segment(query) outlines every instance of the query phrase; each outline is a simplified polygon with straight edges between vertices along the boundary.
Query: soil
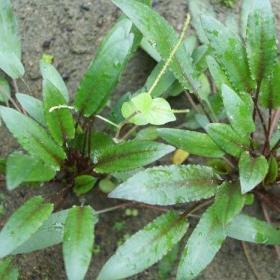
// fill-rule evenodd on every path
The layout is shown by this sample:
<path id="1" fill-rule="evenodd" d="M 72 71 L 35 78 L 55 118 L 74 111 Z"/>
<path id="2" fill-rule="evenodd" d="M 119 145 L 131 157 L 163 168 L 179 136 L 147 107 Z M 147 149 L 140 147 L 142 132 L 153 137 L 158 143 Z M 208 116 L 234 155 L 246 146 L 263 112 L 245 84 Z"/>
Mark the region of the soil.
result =
<path id="1" fill-rule="evenodd" d="M 92 58 L 101 39 L 121 13 L 108 0 L 15 0 L 13 2 L 16 14 L 19 19 L 21 28 L 23 52 L 23 59 L 26 70 L 25 80 L 34 96 L 39 97 L 41 93 L 41 83 L 38 64 L 39 60 L 44 52 L 55 56 L 55 64 L 62 74 L 73 97 L 79 81 Z M 123 239 L 124 233 L 132 234 L 160 213 L 150 210 L 139 210 L 139 215 L 133 218 L 125 216 L 124 209 L 101 216 L 96 229 L 96 243 L 100 248 L 100 252 L 95 254 L 86 279 L 95 279 L 103 264 L 117 247 L 117 242 Z M 200 275 L 197 279 L 227 279 L 231 280 L 242 279 L 252 280 L 256 278 L 250 268 L 242 250 L 241 243 L 233 240 L 227 240 L 211 265 Z M 17 257 L 16 261 L 23 280 L 58 280 L 66 279 L 63 264 L 61 246 L 57 246 L 43 251 Z M 119 85 L 115 91 L 114 96 L 119 96 L 128 91 L 134 91 L 141 87 L 155 64 L 144 52 L 139 51 L 130 63 Z M 249 244 L 248 246 L 253 261 L 259 274 L 260 279 L 265 280 L 280 279 L 280 263 L 277 258 L 273 247 L 258 246 Z M 38 189 L 22 188 L 18 191 L 11 193 L 7 193 L 2 185 L 2 197 L 6 212 L 2 222 L 24 201 L 34 194 L 42 193 L 49 198 L 57 191 L 58 187 L 50 186 L 46 189 Z M 154 2 L 154 6 L 177 30 L 181 29 L 187 9 L 186 0 L 177 0 L 169 1 L 159 0 Z M 107 199 L 105 195 L 96 191 L 85 197 L 86 203 L 90 203 L 96 210 L 103 209 L 119 202 Z M 2 157 L 18 146 L 2 125 L 0 132 L 1 144 L 0 151 Z M 157 264 L 150 269 L 130 279 L 140 279 L 151 280 L 159 279 Z M 273 5 L 278 23 L 278 33 L 280 36 L 280 0 L 274 0 Z M 118 231 L 113 228 L 116 222 L 125 222 L 124 229 Z M 65 203 L 64 208 L 80 201 L 72 197 Z M 223 15 L 229 10 L 218 8 L 219 14 Z M 22 82 L 19 87 L 22 92 L 28 91 Z M 167 279 L 175 279 L 175 268 L 173 274 Z M 257 206 L 254 213 L 261 213 Z"/>

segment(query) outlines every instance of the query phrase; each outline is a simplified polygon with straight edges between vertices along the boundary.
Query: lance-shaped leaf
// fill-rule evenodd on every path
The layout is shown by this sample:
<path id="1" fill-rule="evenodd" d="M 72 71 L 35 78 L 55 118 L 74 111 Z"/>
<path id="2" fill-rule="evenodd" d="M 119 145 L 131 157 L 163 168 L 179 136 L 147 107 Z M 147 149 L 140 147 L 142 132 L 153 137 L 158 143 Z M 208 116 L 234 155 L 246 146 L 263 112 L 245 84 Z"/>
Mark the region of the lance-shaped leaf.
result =
<path id="1" fill-rule="evenodd" d="M 7 127 L 14 136 L 25 150 L 31 155 L 35 158 L 39 158 L 50 167 L 58 170 L 61 163 L 65 158 L 65 154 L 63 150 L 56 144 L 46 132 L 37 122 L 13 109 L 8 108 L 4 107 L 0 107 L 0 112 L 1 116 Z"/>
<path id="2" fill-rule="evenodd" d="M 134 37 L 131 32 L 132 22 L 126 18 L 124 18 L 119 21 L 104 39 L 99 49 L 95 58 L 90 65 L 83 78 L 80 83 L 79 87 L 76 94 L 75 105 L 80 112 L 87 116 L 89 116 L 101 110 L 106 103 L 109 96 L 116 85 L 126 65 L 131 52 Z"/>
<path id="3" fill-rule="evenodd" d="M 161 166 L 147 169 L 138 173 L 116 188 L 108 197 L 123 199 L 133 200 L 150 204 L 167 205 L 171 205 L 179 203 L 183 203 L 208 198 L 215 195 L 221 183 L 220 178 L 213 172 L 212 168 L 196 165 L 173 165 L 169 166 Z"/>
<path id="4" fill-rule="evenodd" d="M 3 280 L 17 280 L 19 275 L 17 268 L 14 267 L 12 263 L 12 259 L 10 258 L 5 258 L 7 259 L 0 260 L 0 279 Z"/>
<path id="5" fill-rule="evenodd" d="M 13 152 L 8 158 L 6 165 L 6 177 L 7 187 L 10 191 L 14 189 L 24 182 L 45 182 L 50 180 L 54 177 L 56 173 L 54 169 L 50 168 L 40 160 L 31 157 L 23 154 L 19 152 Z"/>
<path id="6" fill-rule="evenodd" d="M 47 80 L 44 80 L 43 85 L 43 95 L 44 99 L 43 106 L 44 104 L 45 117 L 48 128 L 55 141 L 60 145 L 62 145 L 65 139 L 73 139 L 75 134 L 74 122 L 71 111 L 67 108 L 61 108 L 54 110 L 52 110 L 53 107 L 61 105 L 66 105 L 66 102 L 63 96 L 60 92 L 52 83 Z"/>
<path id="7" fill-rule="evenodd" d="M 94 241 L 94 226 L 98 220 L 96 215 L 94 215 L 93 209 L 89 206 L 84 207 L 74 207 L 69 210 L 65 225 L 63 241 L 63 253 L 64 261 L 66 269 L 66 273 L 69 280 L 83 280 L 86 273 L 91 260 Z"/>
<path id="8" fill-rule="evenodd" d="M 274 245 L 280 245 L 280 229 L 268 223 L 249 216 L 244 214 L 240 214 L 233 219 L 231 223 L 227 226 L 226 231 L 228 236 L 235 239 L 259 244 Z"/>
<path id="9" fill-rule="evenodd" d="M 280 85 L 279 81 L 280 77 L 280 62 L 274 64 L 273 70 L 270 76 L 266 77 L 262 82 L 260 92 L 260 103 L 263 107 L 272 109 L 276 109 L 280 107 L 280 93 L 279 95 L 280 89 Z"/>
<path id="10" fill-rule="evenodd" d="M 247 59 L 246 51 L 244 47 L 240 38 L 234 33 L 214 18 L 207 16 L 202 16 L 202 22 L 203 26 L 209 40 L 210 44 L 214 51 L 215 56 L 218 62 L 223 68 L 226 72 L 228 77 L 234 86 L 238 91 L 246 91 L 250 92 L 251 89 L 254 88 L 254 84 L 251 78 L 248 64 Z"/>
<path id="11" fill-rule="evenodd" d="M 95 166 L 95 171 L 103 173 L 107 173 L 125 171 L 135 169 L 144 166 L 153 162 L 159 159 L 165 155 L 174 151 L 174 148 L 171 146 L 163 144 L 150 141 L 144 141 L 134 140 L 128 142 L 109 146 L 96 152 L 94 160 Z"/>
<path id="12" fill-rule="evenodd" d="M 227 115 L 231 124 L 235 131 L 237 131 L 240 135 L 245 136 L 255 131 L 255 124 L 253 120 L 251 106 L 251 102 L 248 102 L 248 97 L 246 101 L 245 98 L 241 99 L 234 90 L 223 84 L 222 89 L 222 95 L 223 101 Z"/>
<path id="13" fill-rule="evenodd" d="M 10 99 L 11 91 L 10 86 L 8 82 L 4 77 L 5 76 L 0 75 L 0 102 L 6 103 Z"/>
<path id="14" fill-rule="evenodd" d="M 44 110 L 42 101 L 29 95 L 25 94 L 18 93 L 17 92 L 16 97 L 18 101 L 22 107 L 29 115 L 31 117 L 42 125 L 45 126 L 46 124 L 44 114 Z"/>
<path id="15" fill-rule="evenodd" d="M 212 139 L 220 148 L 220 149 L 233 156 L 238 157 L 239 157 L 242 152 L 246 150 L 249 146 L 249 138 L 247 137 L 241 136 L 235 131 L 234 131 L 230 125 L 219 123 L 212 123 L 208 125 L 207 125 L 206 129 L 208 134 Z"/>
<path id="16" fill-rule="evenodd" d="M 45 203 L 42 197 L 34 197 L 29 200 L 23 205 L 12 215 L 4 226 L 0 233 L 0 259 L 8 255 L 32 236 L 40 227 L 43 223 L 49 216 L 53 209 L 53 205 L 49 203 Z"/>
<path id="17" fill-rule="evenodd" d="M 152 265 L 157 262 L 169 252 L 173 248 L 175 244 L 179 242 L 186 232 L 188 228 L 188 221 L 174 212 L 171 211 L 159 217 L 128 239 L 123 245 L 119 247 L 116 253 L 110 258 L 102 269 L 97 279 L 100 280 L 116 280 L 125 278 L 141 272 Z"/>
<path id="18" fill-rule="evenodd" d="M 186 151 L 192 154 L 207 157 L 223 157 L 224 153 L 213 141 L 207 134 L 194 131 L 183 130 L 177 129 L 172 129 L 165 128 L 161 129 L 158 129 L 159 136 L 172 145 L 178 148 Z"/>
<path id="19" fill-rule="evenodd" d="M 177 274 L 177 280 L 185 280 L 194 279 L 213 259 L 220 248 L 226 237 L 225 227 L 241 210 L 244 204 L 244 200 L 240 194 L 239 188 L 235 191 L 232 186 L 226 184 L 220 195 L 216 199 L 216 200 L 212 206 L 208 208 L 201 218 L 198 224 L 192 233 L 183 252 L 180 262 Z M 231 200 L 232 196 L 235 196 L 234 205 Z"/>
<path id="20" fill-rule="evenodd" d="M 21 46 L 20 39 L 18 35 L 16 18 L 14 17 L 11 4 L 9 0 L 1 0 L 0 3 L 0 68 L 8 75 L 13 79 L 18 78 L 24 74 L 24 68 L 21 62 Z"/>
<path id="21" fill-rule="evenodd" d="M 129 1 L 123 0 L 112 0 L 131 20 L 136 26 L 151 43 L 160 54 L 162 59 L 165 60 L 169 58 L 171 50 L 174 48 L 179 39 L 175 31 L 165 19 L 164 19 L 157 13 L 147 6 L 134 0 Z M 177 51 L 170 65 L 170 69 L 185 89 L 196 90 L 200 84 L 195 79 L 195 73 L 190 55 L 186 51 L 185 47 L 182 45 Z"/>
<path id="22" fill-rule="evenodd" d="M 266 175 L 268 171 L 268 164 L 266 158 L 262 155 L 255 158 L 251 156 L 250 156 L 249 152 L 243 152 L 240 158 L 239 163 L 239 174 L 242 193 L 245 193 L 250 191 L 256 186 L 264 180 Z"/>
<path id="23" fill-rule="evenodd" d="M 66 218 L 68 214 L 68 210 L 64 210 L 51 214 L 50 216 L 34 234 L 25 242 L 17 248 L 11 254 L 13 255 L 27 253 L 44 249 L 58 244 L 63 241 L 64 227 Z"/>

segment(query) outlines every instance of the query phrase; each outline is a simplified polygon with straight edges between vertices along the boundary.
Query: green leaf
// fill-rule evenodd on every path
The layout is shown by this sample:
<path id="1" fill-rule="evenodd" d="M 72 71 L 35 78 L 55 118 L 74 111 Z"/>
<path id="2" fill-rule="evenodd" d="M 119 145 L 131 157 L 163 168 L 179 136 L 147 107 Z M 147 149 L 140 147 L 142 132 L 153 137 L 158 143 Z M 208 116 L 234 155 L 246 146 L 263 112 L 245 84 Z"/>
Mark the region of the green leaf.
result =
<path id="1" fill-rule="evenodd" d="M 144 5 L 134 0 L 129 1 L 123 0 L 112 0 L 112 2 L 118 6 L 131 20 L 136 26 L 151 43 L 160 54 L 162 59 L 166 61 L 169 57 L 172 50 L 178 41 L 178 37 L 175 31 L 166 20 L 162 18 L 159 14 L 146 5 Z M 170 65 L 170 69 L 178 80 L 179 80 L 183 87 L 190 90 L 196 90 L 199 85 L 195 79 L 195 72 L 192 65 L 192 60 L 183 45 L 177 50 L 177 51 Z"/>
<path id="2" fill-rule="evenodd" d="M 21 245 L 14 250 L 11 254 L 13 255 L 33 252 L 59 244 L 63 241 L 64 227 L 66 218 L 68 214 L 68 210 L 64 210 L 51 214 L 49 217 L 35 233 L 26 241 Z"/>
<path id="3" fill-rule="evenodd" d="M 151 126 L 150 126 L 139 131 L 136 136 L 135 139 L 140 140 L 148 140 L 153 141 L 157 139 L 158 137 L 158 132 L 157 127 Z"/>
<path id="4" fill-rule="evenodd" d="M 159 159 L 165 155 L 174 151 L 174 148 L 170 146 L 150 141 L 144 141 L 134 140 L 129 142 L 109 146 L 99 151 L 96 155 L 94 159 L 95 167 L 95 172 L 107 173 L 125 171 L 134 169 L 151 163 Z"/>
<path id="5" fill-rule="evenodd" d="M 238 91 L 245 91 L 250 92 L 251 89 L 254 88 L 254 84 L 250 76 L 249 65 L 248 67 L 246 51 L 240 38 L 217 20 L 208 16 L 202 16 L 202 22 L 203 26 L 209 40 L 211 46 L 214 52 L 215 57 L 219 63 L 226 72 L 227 76 L 234 86 Z"/>
<path id="6" fill-rule="evenodd" d="M 110 193 L 116 186 L 117 185 L 108 178 L 106 178 L 101 180 L 100 180 L 99 184 L 99 188 L 102 192 L 106 193 Z"/>
<path id="7" fill-rule="evenodd" d="M 76 94 L 75 105 L 79 111 L 83 113 L 85 116 L 89 116 L 100 111 L 107 101 L 107 100 L 118 82 L 121 75 L 126 65 L 131 52 L 134 36 L 131 32 L 132 24 L 130 20 L 124 18 L 119 21 L 107 35 L 103 41 L 99 49 L 95 58 L 91 63 L 83 78 L 80 83 L 79 87 Z"/>
<path id="8" fill-rule="evenodd" d="M 96 183 L 97 179 L 92 176 L 88 175 L 83 175 L 75 177 L 75 182 L 73 192 L 78 196 L 82 195 L 88 192 L 93 188 L 95 183 Z"/>
<path id="9" fill-rule="evenodd" d="M 44 103 L 43 101 L 45 115 L 45 119 L 50 133 L 56 142 L 61 146 L 66 139 L 73 139 L 75 135 L 75 129 L 74 122 L 71 111 L 67 108 L 60 108 L 53 111 L 50 109 L 56 106 L 62 105 L 66 105 L 65 99 L 61 93 L 52 83 L 47 80 L 44 80 L 43 85 L 43 91 Z"/>
<path id="10" fill-rule="evenodd" d="M 115 254 L 110 258 L 102 269 L 97 279 L 98 280 L 113 280 L 122 279 L 136 274 L 144 270 L 160 260 L 164 256 L 173 248 L 175 244 L 179 242 L 186 232 L 188 228 L 188 221 L 174 212 L 170 211 L 160 216 L 131 237 L 121 246 L 120 246 Z"/>
<path id="11" fill-rule="evenodd" d="M 192 233 L 183 252 L 182 257 L 180 261 L 176 280 L 183 280 L 194 279 L 212 260 L 221 247 L 222 244 L 226 238 L 225 225 L 231 221 L 241 210 L 242 203 L 236 199 L 234 199 L 236 205 L 233 205 L 231 200 L 232 196 L 228 195 L 230 191 L 234 197 L 237 193 L 231 190 L 232 186 L 226 184 L 225 188 L 221 190 L 221 194 L 217 197 L 215 202 L 203 214 L 198 224 Z M 238 197 L 242 199 L 239 193 Z"/>
<path id="12" fill-rule="evenodd" d="M 9 99 L 11 94 L 11 90 L 8 82 L 1 74 L 0 76 L 0 102 L 7 103 Z"/>
<path id="13" fill-rule="evenodd" d="M 245 214 L 241 214 L 236 217 L 233 220 L 226 228 L 227 234 L 230 237 L 235 239 L 259 244 L 274 245 L 280 245 L 280 229 L 268 223 L 246 215 Z"/>
<path id="14" fill-rule="evenodd" d="M 222 95 L 223 101 L 227 115 L 231 124 L 235 131 L 237 131 L 241 136 L 245 136 L 255 131 L 256 127 L 253 118 L 253 114 L 251 108 L 251 102 L 245 102 L 245 98 L 241 99 L 236 92 L 224 84 L 222 87 Z"/>
<path id="15" fill-rule="evenodd" d="M 215 195 L 221 183 L 219 176 L 213 172 L 212 168 L 198 165 L 173 165 L 169 166 L 162 166 L 150 168 L 136 174 L 123 183 L 112 192 L 108 197 L 122 199 L 133 200 L 150 204 L 167 205 L 173 205 L 179 203 L 184 203 L 194 201 L 211 197 Z"/>
<path id="16" fill-rule="evenodd" d="M 16 111 L 16 110 L 4 107 L 0 107 L 1 116 L 7 127 L 14 136 L 25 150 L 30 153 L 30 155 L 36 158 L 40 159 L 50 167 L 58 171 L 61 163 L 65 158 L 65 154 L 63 150 L 57 145 L 55 143 L 41 126 L 33 120 L 26 116 Z"/>
<path id="17" fill-rule="evenodd" d="M 1 0 L 0 3 L 0 68 L 8 75 L 13 79 L 17 79 L 24 74 L 24 69 L 22 64 L 20 60 L 21 58 L 21 46 L 20 39 L 18 35 L 16 18 L 14 17 L 11 4 L 9 0 Z"/>
<path id="18" fill-rule="evenodd" d="M 29 239 L 40 227 L 43 223 L 49 216 L 53 209 L 53 205 L 49 203 L 45 203 L 42 197 L 34 197 L 30 199 L 18 209 L 12 215 L 4 226 L 0 233 L 0 259 L 8 255 L 12 252 L 19 246 Z"/>
<path id="19" fill-rule="evenodd" d="M 16 97 L 18 101 L 22 107 L 30 116 L 31 117 L 39 123 L 44 126 L 46 126 L 46 124 L 44 114 L 44 110 L 42 101 L 29 95 L 25 94 L 18 93 L 17 92 Z"/>
<path id="20" fill-rule="evenodd" d="M 15 152 L 8 156 L 6 167 L 6 178 L 7 186 L 8 190 L 12 190 L 18 187 L 21 183 L 26 182 L 45 182 L 51 180 L 55 176 L 56 172 L 41 161 L 35 158 L 30 157 L 19 152 Z"/>
<path id="21" fill-rule="evenodd" d="M 266 158 L 262 155 L 255 158 L 251 157 L 249 153 L 250 152 L 243 152 L 240 158 L 239 163 L 239 169 L 240 181 L 242 193 L 246 193 L 250 191 L 265 179 L 265 177 L 268 171 L 268 164 Z"/>
<path id="22" fill-rule="evenodd" d="M 212 123 L 208 125 L 207 125 L 206 129 L 208 134 L 217 145 L 220 149 L 233 156 L 237 157 L 241 156 L 239 155 L 248 148 L 250 143 L 249 141 L 249 137 L 245 137 L 240 135 L 235 131 L 234 131 L 230 125 L 219 123 Z"/>
<path id="23" fill-rule="evenodd" d="M 12 261 L 10 258 L 5 258 L 7 259 L 0 260 L 0 279 L 3 280 L 17 280 L 19 275 L 18 270 L 13 266 Z"/>
<path id="24" fill-rule="evenodd" d="M 177 148 L 184 150 L 192 154 L 207 157 L 221 157 L 225 154 L 220 149 L 207 134 L 194 131 L 175 129 L 162 128 L 157 130 L 160 137 L 169 143 Z"/>
<path id="25" fill-rule="evenodd" d="M 265 178 L 265 184 L 271 184 L 275 182 L 278 176 L 279 172 L 279 168 L 277 160 L 274 156 L 272 156 L 269 158 L 268 165 L 269 165 L 267 174 Z"/>
<path id="26" fill-rule="evenodd" d="M 74 207 L 69 210 L 65 225 L 63 241 L 63 253 L 64 261 L 66 269 L 66 273 L 69 280 L 82 280 L 87 272 L 91 259 L 94 241 L 94 226 L 98 220 L 96 215 L 94 215 L 93 209 L 89 206 L 84 207 Z"/>

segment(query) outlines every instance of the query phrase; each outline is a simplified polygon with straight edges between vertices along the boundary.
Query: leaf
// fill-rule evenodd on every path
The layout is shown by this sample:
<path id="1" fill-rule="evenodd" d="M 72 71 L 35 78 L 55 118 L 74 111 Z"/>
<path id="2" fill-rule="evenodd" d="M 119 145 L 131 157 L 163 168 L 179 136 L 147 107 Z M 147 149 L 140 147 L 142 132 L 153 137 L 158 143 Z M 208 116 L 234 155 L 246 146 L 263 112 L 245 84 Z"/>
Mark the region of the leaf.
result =
<path id="1" fill-rule="evenodd" d="M 41 161 L 35 158 L 23 154 L 19 152 L 13 152 L 8 158 L 6 168 L 6 178 L 7 186 L 8 190 L 12 190 L 18 187 L 21 183 L 26 182 L 45 182 L 50 180 L 55 177 L 56 172 L 51 168 L 50 168 Z"/>
<path id="2" fill-rule="evenodd" d="M 7 127 L 14 136 L 25 150 L 30 153 L 30 155 L 42 160 L 45 163 L 51 168 L 58 170 L 61 163 L 65 158 L 65 154 L 63 150 L 57 145 L 53 141 L 43 128 L 37 123 L 28 117 L 16 111 L 16 110 L 4 107 L 0 107 L 1 116 Z"/>
<path id="3" fill-rule="evenodd" d="M 132 24 L 130 20 L 122 18 L 105 37 L 99 49 L 95 58 L 91 63 L 80 83 L 79 87 L 76 94 L 75 103 L 76 108 L 86 116 L 90 116 L 100 111 L 107 101 L 107 100 L 118 82 L 121 75 L 128 61 L 130 55 L 134 37 L 131 32 Z"/>
<path id="4" fill-rule="evenodd" d="M 173 165 L 169 166 L 162 166 L 150 168 L 138 173 L 130 178 L 115 189 L 108 197 L 114 198 L 139 201 L 149 204 L 166 205 L 173 205 L 179 203 L 184 203 L 194 201 L 211 197 L 215 195 L 221 183 L 219 176 L 215 174 L 211 168 L 197 165 Z"/>
<path id="5" fill-rule="evenodd" d="M 239 37 L 218 21 L 211 17 L 207 16 L 202 16 L 202 24 L 214 53 L 215 57 L 226 73 L 231 82 L 238 91 L 245 91 L 250 92 L 251 89 L 254 88 L 254 84 L 250 77 L 250 73 L 249 68 L 247 61 L 247 57 L 245 48 L 244 48 L 241 40 Z"/>
<path id="6" fill-rule="evenodd" d="M 108 178 L 106 178 L 99 181 L 99 189 L 104 193 L 110 193 L 116 186 L 117 185 Z"/>
<path id="7" fill-rule="evenodd" d="M 207 134 L 194 131 L 183 130 L 177 129 L 162 128 L 157 130 L 161 138 L 162 138 L 170 144 L 188 152 L 195 155 L 209 157 L 221 157 L 225 154 L 220 149 Z"/>
<path id="8" fill-rule="evenodd" d="M 21 58 L 21 46 L 20 39 L 18 35 L 17 25 L 16 18 L 14 17 L 11 4 L 9 0 L 1 0 L 0 3 L 0 68 L 8 75 L 13 79 L 17 79 L 24 74 L 24 69 L 22 64 L 20 60 Z"/>
<path id="9" fill-rule="evenodd" d="M 255 158 L 251 157 L 249 153 L 250 152 L 243 152 L 240 158 L 239 163 L 239 171 L 240 181 L 242 193 L 246 193 L 250 191 L 265 179 L 265 177 L 268 171 L 268 164 L 266 158 L 262 155 Z"/>
<path id="10" fill-rule="evenodd" d="M 17 280 L 19 275 L 18 270 L 13 266 L 12 261 L 10 258 L 5 258 L 7 259 L 0 260 L 0 279 L 3 280 Z"/>
<path id="11" fill-rule="evenodd" d="M 235 239 L 259 244 L 274 245 L 280 245 L 280 229 L 268 223 L 246 215 L 244 214 L 240 214 L 234 218 L 232 222 L 227 226 L 226 231 L 228 236 Z"/>
<path id="12" fill-rule="evenodd" d="M 18 93 L 17 92 L 16 97 L 18 101 L 22 107 L 30 116 L 31 117 L 39 123 L 44 126 L 46 126 L 46 124 L 44 114 L 44 110 L 42 101 L 29 95 L 25 94 Z"/>
<path id="13" fill-rule="evenodd" d="M 153 141 L 157 139 L 158 138 L 158 134 L 157 127 L 151 126 L 144 128 L 139 131 L 136 136 L 135 139 L 140 140 L 148 140 Z"/>
<path id="14" fill-rule="evenodd" d="M 231 124 L 235 131 L 237 131 L 241 136 L 245 136 L 255 131 L 256 127 L 253 119 L 253 115 L 250 104 L 252 103 L 245 102 L 245 98 L 241 99 L 234 90 L 223 84 L 222 89 L 222 95 L 223 101 L 227 115 Z"/>
<path id="15" fill-rule="evenodd" d="M 225 226 L 224 222 L 228 223 L 241 211 L 240 206 L 243 206 L 242 202 L 241 205 L 237 202 L 238 207 L 234 208 L 236 210 L 232 211 L 231 196 L 226 195 L 231 187 L 232 186 L 226 185 L 224 189 L 221 189 L 222 195 L 217 197 L 215 202 L 204 213 L 201 217 L 199 222 L 190 237 L 183 252 L 179 265 L 176 280 L 183 280 L 194 279 L 212 260 L 221 247 L 226 237 Z M 219 217 L 222 212 L 223 218 Z"/>
<path id="16" fill-rule="evenodd" d="M 178 37 L 175 31 L 166 20 L 162 18 L 159 14 L 146 5 L 144 5 L 134 0 L 129 1 L 123 0 L 112 0 L 112 2 L 122 10 L 131 20 L 136 26 L 151 43 L 159 53 L 162 59 L 165 61 L 169 58 L 171 50 L 172 50 L 178 41 Z M 195 79 L 195 72 L 192 65 L 192 59 L 186 52 L 184 46 L 181 46 L 177 51 L 170 65 L 170 69 L 178 80 L 179 80 L 183 87 L 190 90 L 196 90 L 199 86 L 198 82 Z"/>
<path id="17" fill-rule="evenodd" d="M 98 280 L 113 280 L 122 279 L 136 274 L 144 270 L 160 260 L 164 256 L 174 247 L 174 245 L 180 241 L 188 229 L 188 223 L 186 219 L 181 217 L 173 211 L 169 211 L 159 217 L 139 231 L 127 240 L 123 245 L 119 247 L 116 253 L 110 258 L 102 269 L 97 279 Z"/>
<path id="18" fill-rule="evenodd" d="M 21 245 L 14 250 L 11 254 L 13 255 L 33 252 L 59 244 L 63 241 L 64 227 L 66 218 L 68 214 L 68 210 L 64 210 L 51 214 L 49 217 L 35 233 L 26 241 Z"/>
<path id="19" fill-rule="evenodd" d="M 128 142 L 109 146 L 99 151 L 94 159 L 95 167 L 95 172 L 107 173 L 125 171 L 134 169 L 151 163 L 159 159 L 165 155 L 174 151 L 174 148 L 170 146 L 150 141 L 133 140 Z"/>
<path id="20" fill-rule="evenodd" d="M 8 255 L 12 252 L 19 246 L 29 239 L 40 227 L 43 223 L 49 216 L 53 209 L 53 205 L 49 203 L 45 203 L 42 197 L 37 196 L 30 199 L 18 209 L 12 215 L 2 229 L 0 233 L 0 259 Z"/>
<path id="21" fill-rule="evenodd" d="M 230 125 L 219 123 L 212 123 L 208 125 L 207 125 L 206 129 L 208 134 L 221 150 L 224 151 L 229 154 L 236 157 L 239 157 L 242 152 L 246 150 L 249 146 L 249 137 L 240 136 L 239 134 L 232 129 Z"/>
<path id="22" fill-rule="evenodd" d="M 92 176 L 88 175 L 81 175 L 76 177 L 75 178 L 75 182 L 73 192 L 78 196 L 82 195 L 90 191 L 94 186 L 94 185 L 97 181 L 97 179 Z"/>
<path id="23" fill-rule="evenodd" d="M 1 74 L 0 76 L 0 102 L 7 103 L 9 99 L 11 94 L 11 90 L 8 82 Z"/>
<path id="24" fill-rule="evenodd" d="M 75 135 L 75 129 L 74 122 L 71 111 L 67 108 L 63 108 L 52 111 L 51 112 L 51 108 L 61 105 L 66 105 L 65 99 L 61 93 L 52 83 L 47 80 L 44 80 L 43 85 L 43 93 L 44 101 L 43 103 L 44 107 L 45 119 L 50 133 L 56 142 L 61 146 L 66 139 L 73 139 Z"/>
<path id="25" fill-rule="evenodd" d="M 66 273 L 69 280 L 76 280 L 83 279 L 88 269 L 91 259 L 94 241 L 94 226 L 98 220 L 96 215 L 94 215 L 93 209 L 89 206 L 84 207 L 74 207 L 69 210 L 65 225 L 63 241 L 63 253 L 64 261 L 66 269 Z"/>
<path id="26" fill-rule="evenodd" d="M 211 94 L 211 90 L 209 81 L 206 75 L 205 74 L 201 74 L 199 78 L 199 79 L 201 86 L 198 90 L 197 93 L 198 97 L 202 100 L 206 102 L 208 102 L 209 95 Z"/>
<path id="27" fill-rule="evenodd" d="M 174 153 L 172 157 L 172 163 L 176 165 L 178 165 L 182 164 L 186 161 L 189 156 L 189 153 L 181 149 L 177 149 Z"/>
<path id="28" fill-rule="evenodd" d="M 267 174 L 265 178 L 265 184 L 271 184 L 275 182 L 278 176 L 279 172 L 279 168 L 277 160 L 274 156 L 272 156 L 269 158 L 268 165 L 269 165 Z"/>

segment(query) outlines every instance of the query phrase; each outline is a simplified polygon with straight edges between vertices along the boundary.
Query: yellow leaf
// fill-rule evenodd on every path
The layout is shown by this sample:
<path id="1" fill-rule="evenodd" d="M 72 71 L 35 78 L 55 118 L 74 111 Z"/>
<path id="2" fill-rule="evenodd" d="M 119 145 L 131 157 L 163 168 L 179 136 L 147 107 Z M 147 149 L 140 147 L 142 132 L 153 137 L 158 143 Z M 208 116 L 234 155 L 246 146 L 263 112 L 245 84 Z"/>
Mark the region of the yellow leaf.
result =
<path id="1" fill-rule="evenodd" d="M 177 149 L 173 155 L 172 160 L 173 164 L 179 165 L 181 164 L 189 157 L 189 153 L 183 150 L 179 149 Z"/>

